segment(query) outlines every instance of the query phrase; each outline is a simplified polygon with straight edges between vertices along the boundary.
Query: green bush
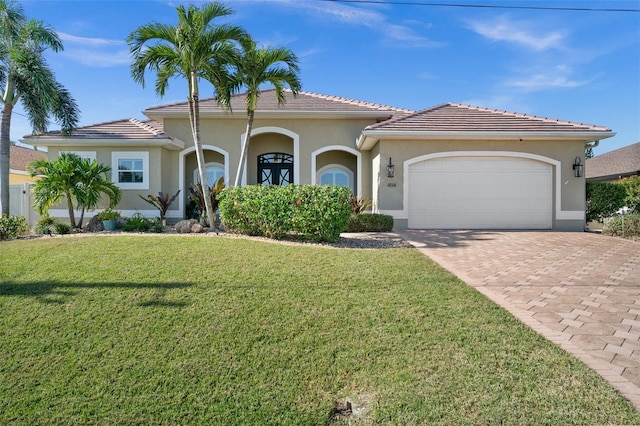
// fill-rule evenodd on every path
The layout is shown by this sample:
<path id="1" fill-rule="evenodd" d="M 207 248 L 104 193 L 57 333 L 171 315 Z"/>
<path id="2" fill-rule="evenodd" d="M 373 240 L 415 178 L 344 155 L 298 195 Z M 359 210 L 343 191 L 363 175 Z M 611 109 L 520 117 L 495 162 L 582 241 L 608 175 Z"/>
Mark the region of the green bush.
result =
<path id="1" fill-rule="evenodd" d="M 0 240 L 4 240 L 16 238 L 25 234 L 28 229 L 25 217 L 19 216 L 12 216 L 2 215 L 0 218 Z"/>
<path id="2" fill-rule="evenodd" d="M 608 235 L 619 235 L 627 237 L 632 236 L 640 236 L 640 214 L 624 215 L 620 215 L 608 218 L 604 220 L 603 230 L 603 234 Z"/>
<path id="3" fill-rule="evenodd" d="M 625 189 L 627 193 L 625 200 L 625 205 L 629 208 L 632 213 L 636 213 L 640 214 L 640 176 L 630 176 L 623 179 L 619 182 Z"/>
<path id="4" fill-rule="evenodd" d="M 35 228 L 35 234 L 50 234 L 53 230 L 56 223 L 56 219 L 52 217 L 47 214 L 41 217 L 37 222 Z"/>
<path id="5" fill-rule="evenodd" d="M 333 242 L 337 240 L 341 232 L 346 231 L 351 213 L 351 206 L 349 202 L 350 193 L 349 188 L 334 186 L 300 185 L 276 186 L 253 186 L 225 188 L 219 196 L 219 205 L 221 222 L 227 230 L 249 235 L 256 235 L 279 239 L 293 235 L 299 235 L 318 242 Z"/>
<path id="6" fill-rule="evenodd" d="M 151 219 L 146 218 L 139 213 L 135 213 L 132 217 L 125 218 L 124 223 L 122 226 L 122 231 L 127 232 L 143 232 L 162 233 L 163 227 L 161 220 L 157 218 Z"/>
<path id="7" fill-rule="evenodd" d="M 592 182 L 588 182 L 586 188 L 587 192 L 586 209 L 586 216 L 587 222 L 594 221 L 602 222 L 605 218 L 613 215 L 625 205 L 625 200 L 627 192 L 624 186 L 618 183 Z"/>
<path id="8" fill-rule="evenodd" d="M 55 233 L 62 235 L 69 234 L 71 229 L 70 225 L 66 223 L 62 222 L 56 222 L 54 225 Z"/>
<path id="9" fill-rule="evenodd" d="M 348 225 L 348 232 L 388 232 L 392 230 L 394 222 L 392 216 L 388 215 L 362 213 L 364 214 L 352 215 Z"/>

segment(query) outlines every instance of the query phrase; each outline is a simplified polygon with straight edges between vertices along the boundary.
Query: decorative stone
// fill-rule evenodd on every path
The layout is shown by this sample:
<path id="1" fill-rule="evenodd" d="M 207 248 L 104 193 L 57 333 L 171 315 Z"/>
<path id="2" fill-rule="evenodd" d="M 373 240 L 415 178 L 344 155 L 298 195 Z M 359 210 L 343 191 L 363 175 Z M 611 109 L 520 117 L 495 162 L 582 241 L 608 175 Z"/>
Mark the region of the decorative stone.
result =
<path id="1" fill-rule="evenodd" d="M 97 219 L 97 215 L 92 217 L 86 225 L 85 227 L 85 231 L 88 232 L 102 232 L 104 229 L 104 227 L 101 220 Z"/>
<path id="2" fill-rule="evenodd" d="M 190 219 L 186 220 L 183 220 L 178 222 L 174 227 L 177 233 L 189 233 L 193 232 L 192 229 L 194 225 L 199 225 L 197 220 L 195 219 Z"/>
<path id="3" fill-rule="evenodd" d="M 193 225 L 192 224 L 191 231 L 193 233 L 200 233 L 204 232 L 204 228 L 201 224 L 197 223 Z"/>

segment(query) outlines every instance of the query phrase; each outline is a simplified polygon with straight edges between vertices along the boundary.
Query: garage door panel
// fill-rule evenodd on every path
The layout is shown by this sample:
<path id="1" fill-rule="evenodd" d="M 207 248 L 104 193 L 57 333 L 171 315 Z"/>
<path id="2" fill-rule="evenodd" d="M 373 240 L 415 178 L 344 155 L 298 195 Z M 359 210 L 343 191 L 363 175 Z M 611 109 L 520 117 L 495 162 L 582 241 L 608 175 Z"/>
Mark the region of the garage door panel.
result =
<path id="1" fill-rule="evenodd" d="M 409 167 L 408 200 L 409 226 L 413 228 L 438 228 L 449 229 L 454 228 L 489 229 L 550 229 L 552 218 L 552 165 L 529 159 L 510 157 L 446 157 L 419 162 Z"/>

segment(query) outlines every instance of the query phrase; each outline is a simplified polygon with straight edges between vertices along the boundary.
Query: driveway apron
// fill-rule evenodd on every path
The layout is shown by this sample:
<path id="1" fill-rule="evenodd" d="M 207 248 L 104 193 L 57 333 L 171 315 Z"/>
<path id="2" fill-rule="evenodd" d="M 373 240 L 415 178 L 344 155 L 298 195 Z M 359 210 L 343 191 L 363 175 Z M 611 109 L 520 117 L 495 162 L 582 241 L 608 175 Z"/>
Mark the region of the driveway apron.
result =
<path id="1" fill-rule="evenodd" d="M 454 230 L 408 230 L 397 233 L 423 253 L 504 308 L 527 325 L 581 360 L 597 372 L 640 410 L 640 243 L 591 233 L 567 232 L 521 232 Z"/>

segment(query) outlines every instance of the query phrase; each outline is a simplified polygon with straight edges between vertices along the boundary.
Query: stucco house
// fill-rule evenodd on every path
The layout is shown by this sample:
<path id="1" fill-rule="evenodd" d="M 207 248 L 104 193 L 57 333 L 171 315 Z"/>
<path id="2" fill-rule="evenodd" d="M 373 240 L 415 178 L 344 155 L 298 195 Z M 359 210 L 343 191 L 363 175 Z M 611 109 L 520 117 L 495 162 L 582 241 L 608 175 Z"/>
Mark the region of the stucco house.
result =
<path id="1" fill-rule="evenodd" d="M 13 185 L 33 182 L 36 180 L 31 177 L 28 171 L 28 166 L 31 162 L 47 158 L 47 154 L 44 152 L 12 144 L 10 149 L 9 185 Z"/>
<path id="2" fill-rule="evenodd" d="M 264 91 L 259 100 L 242 184 L 345 184 L 357 195 L 371 198 L 373 211 L 393 216 L 396 228 L 541 229 L 582 231 L 585 226 L 585 179 L 582 173 L 585 143 L 602 140 L 615 134 L 608 128 L 466 105 L 447 103 L 415 112 L 410 110 L 334 96 L 303 92 L 294 98 L 290 93 L 285 106 L 279 108 L 273 91 Z M 62 151 L 73 152 L 111 166 L 113 170 L 112 180 L 123 189 L 123 198 L 118 207 L 125 216 L 138 212 L 151 217 L 158 215 L 137 195 L 182 190 L 178 202 L 173 204 L 166 217 L 177 220 L 185 217 L 189 185 L 197 180 L 196 160 L 188 118 L 188 106 L 186 102 L 150 107 L 143 112 L 150 120 L 127 119 L 81 127 L 69 136 L 54 132 L 25 137 L 25 143 L 47 148 L 51 160 Z M 201 137 L 205 152 L 209 183 L 223 175 L 229 183 L 235 178 L 246 122 L 245 95 L 239 94 L 232 99 L 232 112 L 223 110 L 213 98 L 201 101 Z M 51 213 L 62 218 L 66 215 L 65 209 L 53 209 Z"/>
<path id="3" fill-rule="evenodd" d="M 639 142 L 597 156 L 586 160 L 585 166 L 586 180 L 589 182 L 593 181 L 596 182 L 613 182 L 629 176 L 640 176 L 640 142 Z"/>

